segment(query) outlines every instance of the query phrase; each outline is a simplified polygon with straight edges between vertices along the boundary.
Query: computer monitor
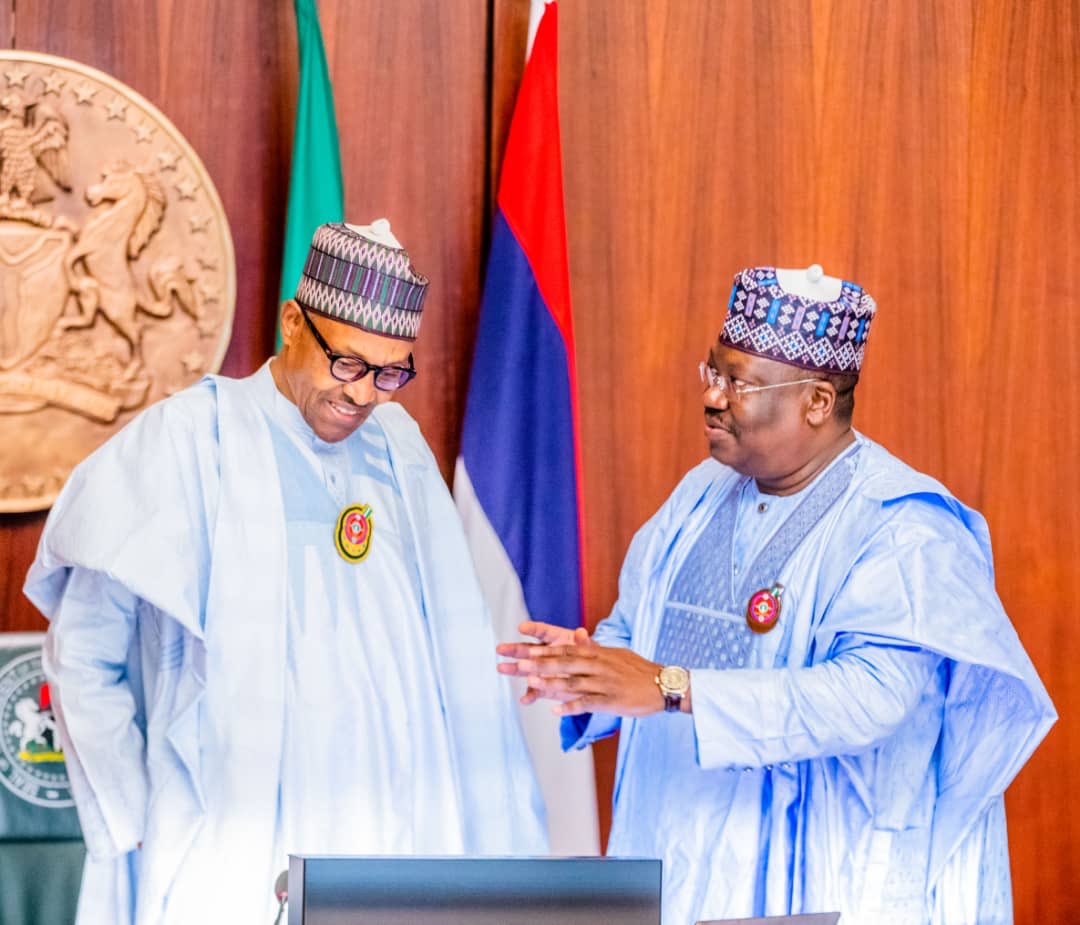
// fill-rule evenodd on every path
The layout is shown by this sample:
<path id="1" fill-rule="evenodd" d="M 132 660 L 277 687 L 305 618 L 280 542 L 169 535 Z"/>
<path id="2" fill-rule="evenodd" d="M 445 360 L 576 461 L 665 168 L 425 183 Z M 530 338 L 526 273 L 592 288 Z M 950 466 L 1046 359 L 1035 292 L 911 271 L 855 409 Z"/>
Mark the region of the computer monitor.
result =
<path id="1" fill-rule="evenodd" d="M 652 859 L 590 858 L 460 858 L 291 856 L 289 871 L 289 925 L 482 925 L 614 925 L 660 925 L 661 861 Z"/>

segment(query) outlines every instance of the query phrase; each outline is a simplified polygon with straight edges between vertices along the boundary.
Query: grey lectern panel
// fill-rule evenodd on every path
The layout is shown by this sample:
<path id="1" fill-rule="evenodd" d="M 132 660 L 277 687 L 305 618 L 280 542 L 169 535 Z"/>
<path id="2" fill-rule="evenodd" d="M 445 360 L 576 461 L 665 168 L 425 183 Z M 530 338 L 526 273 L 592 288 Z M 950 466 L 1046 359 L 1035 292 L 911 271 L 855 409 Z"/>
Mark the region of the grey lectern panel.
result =
<path id="1" fill-rule="evenodd" d="M 661 864 L 660 860 L 599 858 L 468 858 L 292 857 L 289 870 L 289 925 L 470 925 L 660 925 Z"/>

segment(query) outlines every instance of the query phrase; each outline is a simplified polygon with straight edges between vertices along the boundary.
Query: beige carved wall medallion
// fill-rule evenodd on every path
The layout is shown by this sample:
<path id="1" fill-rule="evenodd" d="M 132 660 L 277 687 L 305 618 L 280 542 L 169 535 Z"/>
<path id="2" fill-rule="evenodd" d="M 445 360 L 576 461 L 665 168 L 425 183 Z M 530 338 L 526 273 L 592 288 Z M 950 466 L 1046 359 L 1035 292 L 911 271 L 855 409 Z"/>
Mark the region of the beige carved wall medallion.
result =
<path id="1" fill-rule="evenodd" d="M 170 121 L 144 98 L 108 75 L 67 59 L 29 52 L 0 51 L 0 512 L 31 511 L 49 507 L 75 465 L 145 407 L 219 368 L 229 340 L 235 303 L 235 268 L 232 241 L 221 201 L 201 161 Z"/>

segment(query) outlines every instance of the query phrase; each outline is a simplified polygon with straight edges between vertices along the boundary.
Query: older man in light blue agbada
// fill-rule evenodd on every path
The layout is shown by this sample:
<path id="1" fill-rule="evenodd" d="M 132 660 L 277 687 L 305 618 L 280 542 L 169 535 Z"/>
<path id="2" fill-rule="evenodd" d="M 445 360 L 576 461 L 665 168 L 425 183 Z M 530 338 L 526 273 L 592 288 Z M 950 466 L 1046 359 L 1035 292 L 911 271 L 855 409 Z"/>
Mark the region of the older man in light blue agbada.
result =
<path id="1" fill-rule="evenodd" d="M 530 678 L 526 701 L 546 697 L 561 701 L 563 747 L 580 747 L 621 728 L 610 852 L 663 858 L 665 925 L 684 925 L 702 919 L 839 910 L 851 925 L 996 925 L 1013 920 L 1003 792 L 1055 719 L 1053 708 L 995 593 L 989 537 L 984 520 L 930 477 L 916 472 L 850 427 L 853 393 L 876 305 L 857 285 L 812 273 L 758 267 L 737 274 L 724 329 L 701 369 L 711 458 L 688 473 L 665 504 L 634 538 L 622 570 L 618 603 L 591 639 L 540 623 L 521 626 L 545 645 L 505 643 L 503 672 Z"/>
<path id="2" fill-rule="evenodd" d="M 382 219 L 365 228 L 339 224 L 318 228 L 297 294 L 282 312 L 283 351 L 247 380 L 212 377 L 145 412 L 74 471 L 48 521 L 25 591 L 51 622 L 44 655 L 89 856 L 79 906 L 79 925 L 271 922 L 275 911 L 274 885 L 290 854 L 507 854 L 544 852 L 542 808 L 509 691 L 490 666 L 491 630 L 456 513 L 431 453 L 407 412 L 386 400 L 416 375 L 412 356 L 426 285 Z"/>

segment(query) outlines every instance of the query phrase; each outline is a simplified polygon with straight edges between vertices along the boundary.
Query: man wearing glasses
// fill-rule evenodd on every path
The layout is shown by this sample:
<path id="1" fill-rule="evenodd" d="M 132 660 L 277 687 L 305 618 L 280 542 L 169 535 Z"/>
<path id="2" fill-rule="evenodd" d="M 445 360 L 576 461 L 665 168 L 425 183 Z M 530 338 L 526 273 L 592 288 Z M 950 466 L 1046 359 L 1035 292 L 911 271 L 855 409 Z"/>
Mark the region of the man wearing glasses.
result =
<path id="1" fill-rule="evenodd" d="M 609 853 L 663 858 L 665 923 L 839 910 L 845 923 L 1004 923 L 1013 920 L 1002 793 L 1054 721 L 1056 714 L 995 593 L 988 532 L 984 520 L 934 480 L 908 467 L 851 428 L 854 393 L 876 304 L 859 286 L 810 272 L 757 267 L 737 273 L 722 332 L 700 368 L 710 458 L 688 473 L 667 502 L 634 538 L 621 572 L 618 603 L 592 636 L 531 622 L 520 629 L 538 643 L 503 643 L 501 672 L 529 679 L 524 701 L 555 700 L 565 747 L 581 747 L 621 728 Z"/>
<path id="2" fill-rule="evenodd" d="M 51 621 L 44 657 L 89 855 L 80 900 L 79 923 L 269 922 L 275 917 L 274 882 L 290 854 L 508 854 L 545 852 L 542 808 L 509 689 L 491 667 L 493 637 L 455 509 L 432 455 L 411 417 L 391 398 L 417 375 L 412 352 L 427 286 L 383 219 L 369 226 L 323 225 L 316 231 L 296 296 L 282 307 L 280 353 L 247 380 L 213 377 L 149 409 L 75 471 L 50 515 L 25 591 Z"/>

